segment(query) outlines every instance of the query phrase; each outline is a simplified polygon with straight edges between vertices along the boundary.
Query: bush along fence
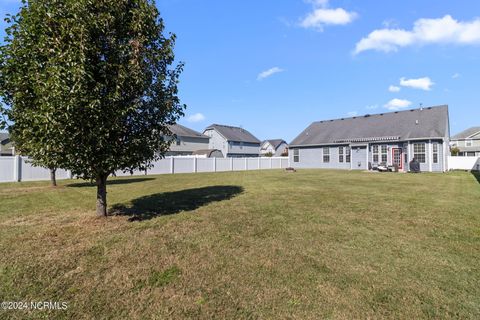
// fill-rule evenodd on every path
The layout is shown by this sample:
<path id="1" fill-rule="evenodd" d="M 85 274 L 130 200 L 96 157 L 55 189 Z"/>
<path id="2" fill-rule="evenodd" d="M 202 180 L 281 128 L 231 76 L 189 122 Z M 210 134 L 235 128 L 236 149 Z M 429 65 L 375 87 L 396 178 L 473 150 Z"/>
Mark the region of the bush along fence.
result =
<path id="1" fill-rule="evenodd" d="M 136 171 L 132 174 L 128 172 L 116 172 L 115 176 L 130 176 L 164 174 L 195 173 L 208 172 L 242 171 L 249 170 L 277 169 L 288 168 L 288 157 L 256 158 L 211 158 L 177 157 L 169 157 L 157 161 L 153 163 L 153 167 L 146 171 Z M 0 182 L 40 181 L 50 179 L 50 172 L 47 168 L 35 167 L 29 162 L 28 157 L 16 156 L 14 157 L 0 157 Z M 57 180 L 68 179 L 73 178 L 70 171 L 58 169 L 56 173 Z"/>

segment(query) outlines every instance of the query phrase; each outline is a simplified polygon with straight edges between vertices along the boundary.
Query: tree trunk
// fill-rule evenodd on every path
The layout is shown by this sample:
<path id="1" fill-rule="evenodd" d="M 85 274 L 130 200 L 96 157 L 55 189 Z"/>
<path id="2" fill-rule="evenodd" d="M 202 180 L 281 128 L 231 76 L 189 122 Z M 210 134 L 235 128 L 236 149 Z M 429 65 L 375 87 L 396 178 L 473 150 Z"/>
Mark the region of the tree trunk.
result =
<path id="1" fill-rule="evenodd" d="M 50 178 L 52 186 L 52 187 L 56 187 L 57 186 L 56 177 L 56 168 L 50 168 Z"/>
<path id="2" fill-rule="evenodd" d="M 106 184 L 107 178 L 106 176 L 99 176 L 96 181 L 97 183 L 97 195 L 96 208 L 96 212 L 98 217 L 106 217 L 107 215 L 107 188 Z"/>

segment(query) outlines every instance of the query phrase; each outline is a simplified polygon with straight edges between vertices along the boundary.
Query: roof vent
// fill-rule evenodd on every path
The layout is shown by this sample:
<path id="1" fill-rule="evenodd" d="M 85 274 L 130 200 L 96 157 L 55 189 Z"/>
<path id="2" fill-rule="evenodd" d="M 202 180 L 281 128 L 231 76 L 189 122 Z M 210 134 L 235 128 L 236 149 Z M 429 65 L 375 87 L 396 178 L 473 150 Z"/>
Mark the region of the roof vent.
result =
<path id="1" fill-rule="evenodd" d="M 335 120 L 330 120 L 330 122 L 333 122 Z"/>
<path id="2" fill-rule="evenodd" d="M 346 120 L 343 118 L 339 119 L 342 120 Z"/>
<path id="3" fill-rule="evenodd" d="M 429 110 L 430 110 L 433 108 L 431 107 L 426 108 Z"/>
<path id="4" fill-rule="evenodd" d="M 398 114 L 398 111 L 395 111 L 395 114 Z"/>
<path id="5" fill-rule="evenodd" d="M 410 112 L 414 112 L 416 110 L 412 109 L 411 108 Z"/>
<path id="6" fill-rule="evenodd" d="M 383 114 L 385 113 L 382 113 L 378 115 L 382 116 L 385 115 Z"/>
<path id="7" fill-rule="evenodd" d="M 367 114 L 363 117 L 367 118 L 371 116 L 370 114 Z"/>
<path id="8" fill-rule="evenodd" d="M 419 120 L 416 120 L 415 123 L 417 126 L 419 124 Z"/>
<path id="9" fill-rule="evenodd" d="M 353 119 L 356 119 L 358 117 L 353 117 Z"/>

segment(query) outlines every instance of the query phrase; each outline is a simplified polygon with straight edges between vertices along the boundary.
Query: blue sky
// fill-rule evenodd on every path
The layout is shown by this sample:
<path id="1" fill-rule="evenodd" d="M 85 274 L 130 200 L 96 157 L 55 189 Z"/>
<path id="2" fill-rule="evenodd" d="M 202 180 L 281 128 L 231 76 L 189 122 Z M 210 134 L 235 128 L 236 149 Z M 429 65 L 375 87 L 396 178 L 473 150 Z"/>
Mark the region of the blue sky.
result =
<path id="1" fill-rule="evenodd" d="M 260 0 L 226 1 L 165 0 L 157 2 L 168 31 L 177 34 L 176 57 L 187 64 L 181 77 L 180 97 L 188 106 L 185 118 L 180 123 L 200 131 L 212 123 L 244 126 L 260 139 L 281 138 L 290 141 L 313 121 L 412 108 L 445 104 L 450 105 L 451 131 L 456 133 L 468 127 L 480 124 L 480 1 L 449 1 L 405 0 L 401 1 L 297 0 Z M 17 0 L 0 0 L 0 14 L 14 11 L 19 5 Z"/>

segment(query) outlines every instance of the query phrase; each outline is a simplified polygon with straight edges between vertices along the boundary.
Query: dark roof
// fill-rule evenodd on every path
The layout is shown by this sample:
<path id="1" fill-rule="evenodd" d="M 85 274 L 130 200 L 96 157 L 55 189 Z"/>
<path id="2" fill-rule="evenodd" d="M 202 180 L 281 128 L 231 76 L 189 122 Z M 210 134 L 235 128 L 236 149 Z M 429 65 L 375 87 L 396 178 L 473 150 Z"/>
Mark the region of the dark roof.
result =
<path id="1" fill-rule="evenodd" d="M 470 128 L 465 130 L 453 136 L 451 139 L 454 140 L 466 139 L 473 135 L 477 134 L 475 133 L 480 133 L 480 127 L 472 127 Z"/>
<path id="2" fill-rule="evenodd" d="M 256 143 L 260 144 L 262 142 L 254 136 L 248 131 L 242 128 L 238 127 L 229 126 L 216 124 L 212 124 L 204 130 L 214 129 L 228 141 L 243 142 L 252 143 Z"/>
<path id="3" fill-rule="evenodd" d="M 449 136 L 448 105 L 385 113 L 332 120 L 314 122 L 290 143 L 290 146 L 312 145 L 357 142 L 400 140 L 405 140 L 421 138 L 441 138 Z"/>
<path id="4" fill-rule="evenodd" d="M 0 132 L 0 143 L 4 145 L 5 144 L 6 144 L 10 141 L 9 138 L 10 137 L 8 133 Z"/>
<path id="5" fill-rule="evenodd" d="M 188 137 L 205 138 L 209 138 L 208 136 L 204 135 L 201 133 L 186 127 L 179 124 L 177 124 L 169 126 L 170 131 L 177 136 L 184 137 Z"/>
<path id="6" fill-rule="evenodd" d="M 200 149 L 202 150 L 197 150 L 192 153 L 194 155 L 206 155 L 207 157 L 211 157 L 212 154 L 216 152 L 220 152 L 218 153 L 222 154 L 222 158 L 223 156 L 223 154 L 221 150 L 215 149 Z"/>
<path id="7" fill-rule="evenodd" d="M 282 139 L 268 139 L 270 140 L 265 140 L 262 144 L 265 142 L 269 142 L 272 145 L 275 150 L 277 150 L 277 149 L 282 143 L 286 143 L 286 141 Z"/>

